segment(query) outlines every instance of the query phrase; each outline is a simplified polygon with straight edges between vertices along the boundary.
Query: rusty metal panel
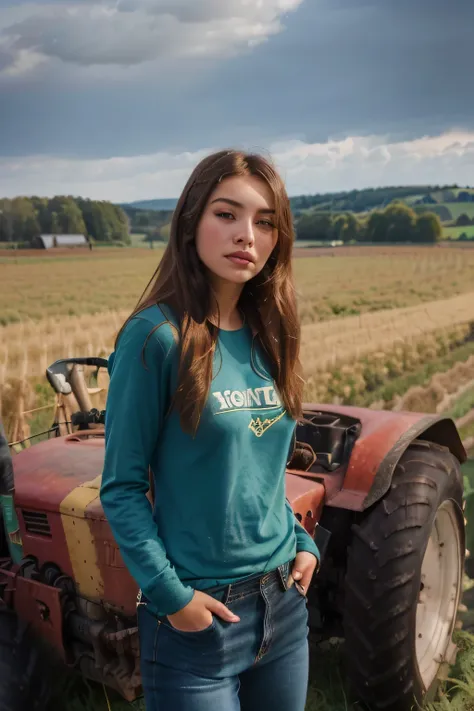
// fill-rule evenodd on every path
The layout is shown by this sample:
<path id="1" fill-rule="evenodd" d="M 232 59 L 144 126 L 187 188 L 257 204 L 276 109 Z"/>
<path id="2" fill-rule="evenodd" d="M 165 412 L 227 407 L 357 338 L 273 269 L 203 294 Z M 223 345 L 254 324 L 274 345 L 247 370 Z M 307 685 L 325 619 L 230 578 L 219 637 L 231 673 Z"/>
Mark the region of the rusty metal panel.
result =
<path id="1" fill-rule="evenodd" d="M 104 518 L 96 518 L 88 520 L 96 546 L 97 562 L 101 572 L 103 587 L 103 595 L 108 604 L 117 610 L 128 616 L 134 616 L 136 612 L 136 603 L 138 592 L 138 587 L 129 572 L 124 563 L 108 523 Z M 95 501 L 94 509 L 99 505 Z"/>
<path id="2" fill-rule="evenodd" d="M 23 556 L 32 555 L 38 559 L 39 566 L 47 562 L 54 562 L 61 570 L 65 574 L 72 576 L 73 572 L 64 531 L 59 513 L 53 513 L 47 512 L 48 519 L 51 535 L 50 537 L 29 533 L 26 529 L 22 508 L 16 507 L 23 547 Z"/>
<path id="3" fill-rule="evenodd" d="M 61 520 L 73 573 L 73 577 L 79 594 L 91 600 L 98 601 L 102 599 L 104 595 L 102 572 L 98 562 L 97 553 L 97 545 L 100 541 L 96 542 L 90 520 L 86 516 L 86 510 L 89 504 L 99 498 L 99 483 L 94 480 L 75 487 L 70 493 L 60 504 Z"/>
<path id="4" fill-rule="evenodd" d="M 50 643 L 57 651 L 62 659 L 65 660 L 65 655 L 63 643 L 63 625 L 61 603 L 61 590 L 43 584 L 38 582 L 20 577 L 16 577 L 15 583 L 16 589 L 14 596 L 14 607 L 21 620 L 31 624 L 32 629 L 43 639 Z"/>
<path id="5" fill-rule="evenodd" d="M 286 478 L 286 494 L 295 514 L 301 515 L 301 523 L 310 535 L 313 535 L 316 524 L 319 521 L 324 504 L 325 494 L 325 486 L 321 483 L 306 479 L 287 473 Z"/>
<path id="6" fill-rule="evenodd" d="M 105 451 L 103 438 L 79 440 L 73 438 L 61 437 L 42 442 L 22 451 L 13 457 L 15 484 L 15 502 L 17 507 L 36 510 L 58 512 L 62 501 L 77 487 L 96 478 L 102 473 Z"/>

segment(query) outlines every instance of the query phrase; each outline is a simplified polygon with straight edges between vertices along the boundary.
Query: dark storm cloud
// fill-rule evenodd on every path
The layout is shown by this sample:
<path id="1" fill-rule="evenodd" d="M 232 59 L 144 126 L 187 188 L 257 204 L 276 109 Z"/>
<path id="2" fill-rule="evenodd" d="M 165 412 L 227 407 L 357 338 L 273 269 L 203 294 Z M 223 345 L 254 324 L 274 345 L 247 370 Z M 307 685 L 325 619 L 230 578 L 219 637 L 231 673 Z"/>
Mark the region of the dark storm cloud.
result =
<path id="1" fill-rule="evenodd" d="M 260 147 L 275 139 L 298 137 L 312 143 L 346 135 L 390 134 L 401 139 L 441 132 L 455 126 L 474 128 L 474 95 L 472 78 L 474 3 L 463 0 L 306 0 L 299 9 L 283 18 L 284 31 L 271 33 L 265 43 L 231 56 L 166 59 L 162 61 L 145 24 L 130 25 L 129 41 L 120 53 L 113 44 L 113 25 L 103 23 L 103 43 L 99 45 L 99 26 L 90 27 L 90 47 L 76 39 L 76 45 L 69 41 L 64 20 L 54 43 L 54 27 L 43 27 L 40 46 L 54 59 L 50 67 L 0 80 L 3 107 L 0 116 L 0 154 L 16 155 L 42 152 L 83 156 L 129 155 L 162 150 L 196 150 L 206 146 L 250 142 Z M 243 5 L 240 1 L 192 3 L 186 0 L 122 0 L 118 4 L 131 23 L 136 6 L 155 22 L 158 13 L 172 10 L 182 23 L 217 22 L 226 7 Z M 108 57 L 108 65 L 129 64 L 154 57 L 157 63 L 147 62 L 142 73 L 132 74 L 116 66 L 115 75 L 97 76 L 91 67 L 83 75 L 79 65 L 99 63 L 100 57 Z M 25 31 L 17 42 L 23 50 L 38 47 L 35 25 L 28 17 L 19 19 L 16 29 Z M 12 60 L 9 45 L 0 57 L 0 69 Z M 164 38 L 163 54 L 169 49 Z"/>
<path id="2" fill-rule="evenodd" d="M 259 61 L 254 57 L 246 57 L 221 72 L 221 84 L 234 88 L 226 96 L 226 114 L 257 116 L 277 134 L 288 133 L 304 136 L 309 141 L 325 140 L 328 136 L 350 133 L 393 133 L 404 137 L 443 130 L 453 125 L 474 126 L 474 84 L 472 76 L 474 5 L 466 2 L 435 2 L 419 0 L 415 3 L 386 1 L 337 3 L 331 0 L 324 4 L 306 3 L 291 21 L 289 31 L 274 38 L 269 46 L 259 49 Z M 212 97 L 212 85 L 208 83 L 207 92 Z"/>

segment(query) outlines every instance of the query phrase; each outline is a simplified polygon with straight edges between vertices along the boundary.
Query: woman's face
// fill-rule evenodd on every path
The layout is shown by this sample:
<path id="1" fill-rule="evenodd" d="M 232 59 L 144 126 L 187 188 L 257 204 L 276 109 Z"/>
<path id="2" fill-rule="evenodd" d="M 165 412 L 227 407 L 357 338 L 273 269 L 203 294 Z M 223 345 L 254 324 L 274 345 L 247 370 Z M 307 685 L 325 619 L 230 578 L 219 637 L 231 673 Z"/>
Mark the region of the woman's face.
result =
<path id="1" fill-rule="evenodd" d="M 278 234 L 274 225 L 275 217 L 275 208 L 273 194 L 266 182 L 253 176 L 239 177 L 234 176 L 224 179 L 214 191 L 209 200 L 199 223 L 196 236 L 196 246 L 199 257 L 216 282 L 228 282 L 242 285 L 252 279 L 263 269 L 277 242 Z"/>

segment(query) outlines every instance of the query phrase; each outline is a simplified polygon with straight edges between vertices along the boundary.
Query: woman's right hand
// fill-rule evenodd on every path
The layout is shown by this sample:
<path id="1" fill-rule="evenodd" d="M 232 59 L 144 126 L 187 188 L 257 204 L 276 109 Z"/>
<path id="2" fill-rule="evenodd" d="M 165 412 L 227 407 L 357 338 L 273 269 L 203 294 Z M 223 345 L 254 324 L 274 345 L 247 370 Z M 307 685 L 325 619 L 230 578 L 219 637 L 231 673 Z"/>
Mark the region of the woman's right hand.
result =
<path id="1" fill-rule="evenodd" d="M 233 613 L 222 603 L 203 592 L 196 590 L 192 599 L 186 606 L 177 612 L 167 616 L 172 626 L 179 631 L 186 632 L 196 632 L 203 631 L 212 624 L 214 614 L 227 622 L 239 622 L 240 618 Z"/>

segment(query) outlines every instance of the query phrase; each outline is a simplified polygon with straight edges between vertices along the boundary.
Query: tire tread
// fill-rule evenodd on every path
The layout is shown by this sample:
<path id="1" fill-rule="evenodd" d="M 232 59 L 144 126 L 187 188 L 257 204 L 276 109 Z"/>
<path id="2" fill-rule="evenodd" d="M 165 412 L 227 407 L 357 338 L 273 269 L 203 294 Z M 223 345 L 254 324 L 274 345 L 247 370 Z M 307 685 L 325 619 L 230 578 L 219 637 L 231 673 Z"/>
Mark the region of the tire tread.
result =
<path id="1" fill-rule="evenodd" d="M 346 660 L 349 679 L 358 698 L 375 711 L 409 711 L 415 701 L 420 702 L 422 693 L 420 681 L 416 673 L 416 660 L 414 656 L 414 621 L 415 607 L 418 596 L 422 558 L 437 508 L 445 499 L 452 499 L 462 507 L 462 482 L 458 462 L 445 447 L 418 440 L 409 447 L 395 470 L 391 488 L 384 498 L 372 507 L 361 522 L 352 526 L 353 536 L 348 555 L 344 615 Z"/>

